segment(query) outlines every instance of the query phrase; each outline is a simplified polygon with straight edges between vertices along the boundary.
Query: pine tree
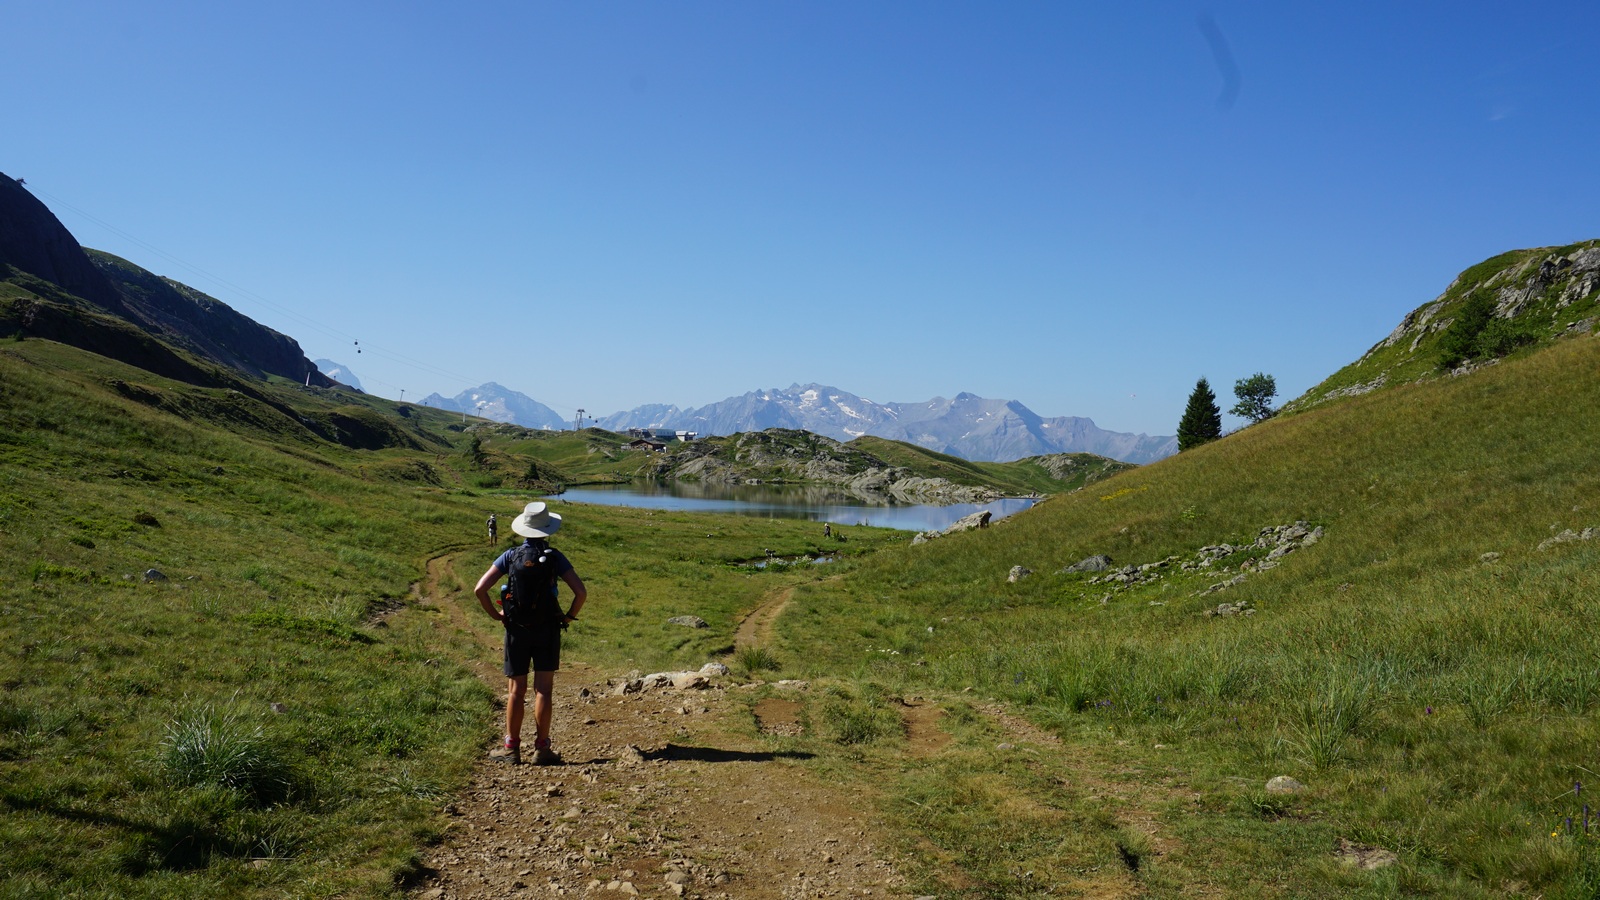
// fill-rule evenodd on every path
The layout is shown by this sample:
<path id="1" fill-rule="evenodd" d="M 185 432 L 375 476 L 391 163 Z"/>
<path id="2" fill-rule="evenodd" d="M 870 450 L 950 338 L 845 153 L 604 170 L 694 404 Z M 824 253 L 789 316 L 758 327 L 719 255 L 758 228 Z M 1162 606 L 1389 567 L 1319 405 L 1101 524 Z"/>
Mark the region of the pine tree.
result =
<path id="1" fill-rule="evenodd" d="M 1215 396 L 1206 379 L 1201 377 L 1189 399 L 1177 430 L 1177 437 L 1180 452 L 1198 446 L 1221 436 L 1221 410 L 1217 405 Z"/>

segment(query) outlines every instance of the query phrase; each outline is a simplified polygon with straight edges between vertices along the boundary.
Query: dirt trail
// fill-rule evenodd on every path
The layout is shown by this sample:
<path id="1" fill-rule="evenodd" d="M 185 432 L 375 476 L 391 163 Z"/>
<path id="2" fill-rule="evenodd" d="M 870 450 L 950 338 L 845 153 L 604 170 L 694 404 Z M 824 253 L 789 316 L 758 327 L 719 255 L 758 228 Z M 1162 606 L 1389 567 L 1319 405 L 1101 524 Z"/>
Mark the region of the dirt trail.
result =
<path id="1" fill-rule="evenodd" d="M 802 753 L 773 752 L 767 735 L 798 735 L 804 731 L 801 697 L 779 693 L 750 706 L 727 678 L 707 689 L 614 692 L 617 674 L 569 663 L 557 677 L 553 734 L 565 765 L 540 767 L 482 760 L 465 791 L 446 810 L 452 821 L 444 840 L 424 853 L 424 869 L 410 893 L 425 900 L 557 896 L 598 893 L 651 897 L 750 898 L 912 897 L 861 784 L 846 785 L 811 772 Z M 1073 764 L 1072 783 L 1113 807 L 1121 824 L 1145 834 L 1152 854 L 1166 857 L 1180 846 L 1149 811 L 1171 794 L 1175 785 L 1107 777 L 1127 767 L 1114 745 Z M 472 668 L 499 693 L 505 686 L 499 667 L 500 627 L 481 613 L 470 593 L 448 594 L 439 587 L 450 576 L 453 556 L 431 559 L 415 601 L 444 608 L 452 626 L 472 635 L 485 649 Z M 941 753 L 952 738 L 940 725 L 945 710 L 931 698 L 907 698 L 904 711 L 908 756 L 921 759 Z M 777 589 L 748 614 L 735 633 L 737 647 L 771 645 L 775 623 L 792 597 L 793 587 Z M 1051 753 L 1061 745 L 1055 736 L 993 704 L 977 707 L 1025 754 Z M 1073 882 L 1068 893 L 1088 897 L 1136 897 L 1143 892 L 1129 873 L 1105 871 Z"/>
<path id="2" fill-rule="evenodd" d="M 870 803 L 807 770 L 802 755 L 772 752 L 741 702 L 724 687 L 687 691 L 662 690 L 616 695 L 602 670 L 570 664 L 557 676 L 553 732 L 564 766 L 511 766 L 484 759 L 464 793 L 446 808 L 453 821 L 443 842 L 424 851 L 424 872 L 411 894 L 429 900 L 575 895 L 593 891 L 616 892 L 622 896 L 732 898 L 911 897 L 891 858 L 882 851 Z M 483 663 L 473 668 L 499 691 L 505 683 L 498 669 L 498 626 L 481 614 L 470 594 L 446 595 L 439 587 L 451 568 L 450 556 L 430 560 L 417 600 L 444 608 L 452 625 L 475 636 L 484 646 Z M 764 624 L 741 626 L 767 630 L 788 596 L 785 591 L 758 609 L 768 611 Z"/>
<path id="3" fill-rule="evenodd" d="M 775 622 L 787 606 L 794 593 L 794 586 L 787 586 L 779 589 L 771 593 L 753 610 L 744 619 L 736 630 L 734 644 L 735 648 L 752 647 L 769 647 L 773 642 Z"/>

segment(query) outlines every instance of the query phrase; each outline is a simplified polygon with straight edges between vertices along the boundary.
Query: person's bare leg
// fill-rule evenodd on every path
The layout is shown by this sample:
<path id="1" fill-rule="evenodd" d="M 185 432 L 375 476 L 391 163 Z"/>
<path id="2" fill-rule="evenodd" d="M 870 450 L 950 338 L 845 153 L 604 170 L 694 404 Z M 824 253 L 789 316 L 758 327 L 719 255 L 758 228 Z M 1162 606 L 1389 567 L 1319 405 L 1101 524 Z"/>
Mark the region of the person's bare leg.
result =
<path id="1" fill-rule="evenodd" d="M 536 733 L 535 748 L 539 763 L 553 761 L 544 755 L 550 753 L 550 736 L 553 713 L 553 671 L 536 671 L 533 676 L 534 684 L 534 714 Z"/>
<path id="2" fill-rule="evenodd" d="M 527 675 L 508 677 L 508 694 L 506 712 L 506 737 L 512 745 L 520 744 L 520 734 L 523 722 L 527 687 Z"/>

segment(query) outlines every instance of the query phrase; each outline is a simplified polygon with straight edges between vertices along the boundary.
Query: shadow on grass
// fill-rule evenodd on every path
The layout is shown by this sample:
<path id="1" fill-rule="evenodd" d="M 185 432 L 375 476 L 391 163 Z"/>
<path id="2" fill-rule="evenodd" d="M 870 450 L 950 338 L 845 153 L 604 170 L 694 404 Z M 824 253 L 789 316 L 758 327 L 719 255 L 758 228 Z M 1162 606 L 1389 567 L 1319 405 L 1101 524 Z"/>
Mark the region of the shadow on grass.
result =
<path id="1" fill-rule="evenodd" d="M 7 793 L 0 796 L 0 810 L 8 812 L 28 812 L 124 832 L 137 836 L 135 843 L 120 854 L 117 869 L 136 878 L 155 871 L 195 871 L 209 867 L 216 857 L 240 859 L 263 852 L 262 833 L 249 827 L 249 811 L 238 809 L 238 798 L 225 791 L 182 791 L 167 799 L 159 821 L 149 821 L 105 811 L 76 808 L 44 799 Z"/>

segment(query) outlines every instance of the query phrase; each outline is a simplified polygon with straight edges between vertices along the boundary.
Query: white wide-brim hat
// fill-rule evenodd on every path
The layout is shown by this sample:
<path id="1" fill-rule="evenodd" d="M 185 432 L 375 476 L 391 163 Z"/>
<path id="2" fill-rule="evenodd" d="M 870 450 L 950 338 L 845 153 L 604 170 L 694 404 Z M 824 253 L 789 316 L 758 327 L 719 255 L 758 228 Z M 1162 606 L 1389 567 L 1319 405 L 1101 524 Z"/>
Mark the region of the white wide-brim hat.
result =
<path id="1" fill-rule="evenodd" d="M 523 511 L 512 523 L 512 530 L 521 536 L 537 538 L 549 536 L 560 529 L 562 522 L 561 516 L 548 511 L 546 503 L 539 501 L 528 503 Z"/>

